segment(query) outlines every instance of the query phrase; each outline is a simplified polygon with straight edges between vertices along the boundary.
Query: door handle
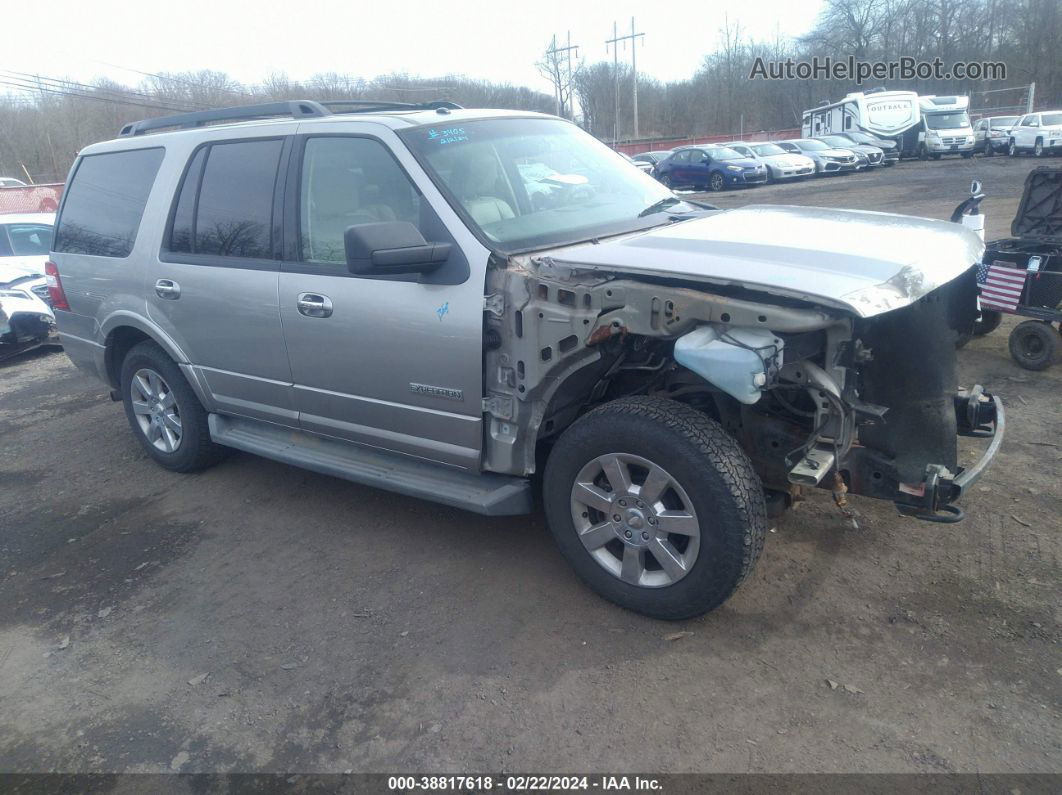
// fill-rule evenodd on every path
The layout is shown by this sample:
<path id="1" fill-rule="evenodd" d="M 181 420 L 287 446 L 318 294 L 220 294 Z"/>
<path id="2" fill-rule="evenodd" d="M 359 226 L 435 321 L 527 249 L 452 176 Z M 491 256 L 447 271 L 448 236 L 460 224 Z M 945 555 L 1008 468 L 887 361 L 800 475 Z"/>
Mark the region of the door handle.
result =
<path id="1" fill-rule="evenodd" d="M 333 305 L 330 299 L 326 296 L 320 294 L 310 293 L 300 293 L 297 298 L 297 307 L 299 312 L 305 316 L 316 318 L 326 318 L 332 315 L 333 309 Z"/>
<path id="2" fill-rule="evenodd" d="M 168 279 L 158 279 L 155 285 L 155 291 L 157 296 L 163 299 L 172 300 L 177 300 L 180 296 L 180 287 L 178 283 Z"/>

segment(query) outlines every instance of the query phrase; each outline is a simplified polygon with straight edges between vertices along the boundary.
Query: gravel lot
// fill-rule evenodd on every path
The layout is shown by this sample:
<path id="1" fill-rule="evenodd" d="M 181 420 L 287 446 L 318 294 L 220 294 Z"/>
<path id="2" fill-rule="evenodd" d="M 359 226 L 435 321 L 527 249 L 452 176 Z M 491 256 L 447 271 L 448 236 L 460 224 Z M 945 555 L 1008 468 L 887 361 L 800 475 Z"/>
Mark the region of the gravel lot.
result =
<path id="1" fill-rule="evenodd" d="M 961 384 L 981 383 L 1005 397 L 1008 439 L 991 472 L 963 503 L 970 517 L 959 525 L 933 525 L 897 517 L 891 506 L 856 499 L 862 529 L 850 530 L 823 491 L 777 521 L 755 574 L 725 607 L 700 620 L 667 625 L 621 611 L 582 588 L 554 548 L 541 517 L 491 520 L 238 454 L 202 475 L 171 475 L 145 458 L 104 386 L 77 372 L 61 353 L 41 351 L 0 366 L 0 771 L 495 771 L 1061 772 L 1059 562 L 1062 365 L 1039 375 L 1019 369 L 1006 354 L 1006 326 L 961 352 Z M 851 207 L 947 218 L 975 175 L 985 182 L 989 238 L 1006 235 L 1031 158 L 905 163 L 884 172 L 713 195 L 721 207 L 760 202 Z"/>

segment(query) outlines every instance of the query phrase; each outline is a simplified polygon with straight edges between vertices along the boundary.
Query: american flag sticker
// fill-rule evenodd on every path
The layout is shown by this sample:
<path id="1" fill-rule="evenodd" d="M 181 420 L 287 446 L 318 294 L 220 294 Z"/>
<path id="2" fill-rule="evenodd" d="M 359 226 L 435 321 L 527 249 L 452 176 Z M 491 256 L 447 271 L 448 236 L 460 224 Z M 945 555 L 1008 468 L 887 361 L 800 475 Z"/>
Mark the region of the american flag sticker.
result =
<path id="1" fill-rule="evenodd" d="M 1024 288 L 1027 272 L 1008 263 L 996 261 L 988 265 L 982 264 L 978 269 L 977 276 L 980 289 L 980 302 L 983 307 L 1011 312 L 1016 311 Z"/>

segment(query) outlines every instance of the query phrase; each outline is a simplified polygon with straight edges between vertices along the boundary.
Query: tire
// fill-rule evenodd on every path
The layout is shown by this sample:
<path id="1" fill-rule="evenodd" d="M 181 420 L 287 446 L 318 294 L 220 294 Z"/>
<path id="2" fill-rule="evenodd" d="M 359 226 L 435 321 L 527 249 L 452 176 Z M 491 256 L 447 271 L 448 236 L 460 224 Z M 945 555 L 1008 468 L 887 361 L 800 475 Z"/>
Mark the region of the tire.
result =
<path id="1" fill-rule="evenodd" d="M 547 460 L 543 490 L 547 520 L 558 547 L 578 576 L 599 595 L 627 609 L 658 619 L 677 620 L 701 615 L 723 604 L 751 572 L 763 547 L 767 524 L 762 484 L 744 452 L 719 424 L 685 404 L 660 398 L 630 397 L 607 403 L 579 419 L 562 434 Z M 617 460 L 626 477 L 608 476 L 602 461 Z M 660 565 L 655 548 L 673 556 L 669 566 Z M 661 531 L 677 521 L 685 522 L 682 533 Z M 652 472 L 657 472 L 656 488 L 649 484 Z M 628 556 L 634 561 L 623 578 Z M 660 490 L 655 498 L 644 489 Z M 592 485 L 592 492 L 578 484 Z"/>
<path id="2" fill-rule="evenodd" d="M 1028 320 L 1021 323 L 1012 330 L 1009 339 L 1009 349 L 1012 357 L 1021 367 L 1031 370 L 1045 370 L 1055 361 L 1062 346 L 1062 338 L 1049 323 L 1037 320 Z"/>
<path id="3" fill-rule="evenodd" d="M 725 190 L 725 179 L 721 173 L 715 172 L 710 176 L 709 187 L 712 192 L 721 192 Z"/>
<path id="4" fill-rule="evenodd" d="M 663 175 L 660 179 L 661 184 L 670 190 L 673 190 L 674 188 L 671 178 L 667 175 Z"/>
<path id="5" fill-rule="evenodd" d="M 919 160 L 925 161 L 929 159 L 929 154 L 924 143 L 919 145 L 917 156 Z"/>
<path id="6" fill-rule="evenodd" d="M 145 341 L 133 347 L 123 361 L 121 372 L 121 392 L 126 415 L 133 433 L 151 458 L 162 467 L 177 472 L 193 472 L 213 465 L 228 455 L 229 449 L 213 442 L 210 437 L 206 412 L 175 362 L 154 341 Z M 161 398 L 153 412 L 151 392 Z M 173 407 L 168 417 L 166 407 Z M 176 444 L 172 443 L 173 437 L 177 438 Z"/>
<path id="7" fill-rule="evenodd" d="M 1033 149 L 1033 156 L 1037 158 L 1041 158 L 1045 156 L 1045 152 L 1042 139 L 1038 138 L 1035 143 Z"/>
<path id="8" fill-rule="evenodd" d="M 986 140 L 983 150 L 983 154 L 986 158 L 994 156 L 994 150 L 992 144 Z"/>
<path id="9" fill-rule="evenodd" d="M 932 155 L 931 153 L 931 158 L 935 161 L 940 160 L 942 155 L 939 153 L 933 153 Z"/>
<path id="10" fill-rule="evenodd" d="M 965 159 L 969 159 L 973 157 L 975 152 L 971 151 L 969 152 L 963 152 L 962 154 L 962 158 Z"/>
<path id="11" fill-rule="evenodd" d="M 1019 153 L 1014 139 L 1010 139 L 1008 146 L 1008 155 L 1011 157 L 1017 157 Z"/>

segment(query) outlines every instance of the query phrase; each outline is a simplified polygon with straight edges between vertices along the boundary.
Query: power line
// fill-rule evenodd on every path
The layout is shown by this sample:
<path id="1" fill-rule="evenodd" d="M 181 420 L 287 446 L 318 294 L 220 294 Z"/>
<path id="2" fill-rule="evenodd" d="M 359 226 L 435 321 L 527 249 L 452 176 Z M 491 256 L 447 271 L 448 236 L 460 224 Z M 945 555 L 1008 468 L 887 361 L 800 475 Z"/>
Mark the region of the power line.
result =
<path id="1" fill-rule="evenodd" d="M 34 85 L 43 84 L 49 88 L 109 95 L 117 98 L 138 97 L 158 103 L 160 100 L 158 96 L 123 87 L 113 88 L 76 82 L 69 80 L 11 70 L 0 69 L 0 75 Z M 205 109 L 205 105 L 198 107 L 191 106 L 183 109 L 188 110 Z"/>
<path id="2" fill-rule="evenodd" d="M 140 75 L 182 84 L 197 88 L 210 88 L 232 94 L 248 97 L 254 97 L 254 93 L 243 89 L 236 89 L 223 86 L 208 86 L 201 82 L 197 82 L 186 79 L 159 73 L 153 73 L 102 61 L 94 61 L 103 65 Z"/>
<path id="3" fill-rule="evenodd" d="M 137 106 L 157 110 L 163 110 L 179 112 L 185 112 L 189 109 L 159 104 L 152 104 L 110 97 L 57 89 L 40 85 L 28 84 L 24 82 L 14 82 L 9 79 L 0 81 L 0 85 L 7 86 L 28 93 L 37 93 L 92 100 L 117 105 Z"/>

